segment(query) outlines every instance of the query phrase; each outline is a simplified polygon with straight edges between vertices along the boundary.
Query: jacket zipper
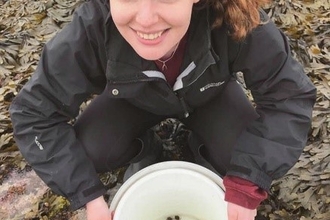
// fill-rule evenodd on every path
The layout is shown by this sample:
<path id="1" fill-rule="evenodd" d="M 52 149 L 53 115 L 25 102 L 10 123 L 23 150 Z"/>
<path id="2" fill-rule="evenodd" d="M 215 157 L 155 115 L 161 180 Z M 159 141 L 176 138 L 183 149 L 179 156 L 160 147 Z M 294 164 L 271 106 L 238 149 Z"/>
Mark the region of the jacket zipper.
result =
<path id="1" fill-rule="evenodd" d="M 184 111 L 184 117 L 187 118 L 189 117 L 190 113 L 189 113 L 187 105 L 183 97 L 178 97 L 181 105 Z"/>

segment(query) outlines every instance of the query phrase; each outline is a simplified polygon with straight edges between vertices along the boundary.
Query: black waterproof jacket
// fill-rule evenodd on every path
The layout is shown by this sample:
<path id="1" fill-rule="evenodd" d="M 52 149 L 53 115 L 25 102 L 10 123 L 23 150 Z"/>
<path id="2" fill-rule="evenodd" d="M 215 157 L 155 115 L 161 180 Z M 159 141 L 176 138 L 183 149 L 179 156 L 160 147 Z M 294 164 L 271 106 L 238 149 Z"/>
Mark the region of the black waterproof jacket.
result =
<path id="1" fill-rule="evenodd" d="M 73 127 L 67 122 L 78 115 L 80 104 L 93 94 L 99 94 L 106 89 L 110 97 L 126 99 L 135 105 L 156 114 L 183 117 L 189 117 L 189 112 L 202 105 L 220 93 L 222 88 L 235 72 L 243 72 L 246 84 L 253 94 L 257 112 L 260 116 L 242 133 L 233 152 L 232 167 L 228 174 L 248 179 L 267 191 L 273 179 L 282 176 L 292 167 L 299 157 L 306 143 L 316 91 L 300 65 L 291 57 L 286 37 L 270 22 L 259 26 L 240 43 L 232 41 L 225 26 L 211 31 L 208 10 L 194 11 L 189 32 L 188 44 L 180 74 L 173 88 L 168 85 L 154 63 L 140 58 L 118 32 L 111 18 L 107 1 L 93 0 L 85 3 L 77 9 L 71 22 L 45 45 L 38 67 L 32 77 L 17 95 L 10 108 L 11 117 L 13 122 L 15 139 L 23 155 L 43 181 L 56 192 L 68 198 L 73 209 L 77 209 L 91 200 L 104 194 L 105 190 L 95 170 L 76 137 Z M 268 19 L 265 13 L 260 13 L 263 19 Z"/>

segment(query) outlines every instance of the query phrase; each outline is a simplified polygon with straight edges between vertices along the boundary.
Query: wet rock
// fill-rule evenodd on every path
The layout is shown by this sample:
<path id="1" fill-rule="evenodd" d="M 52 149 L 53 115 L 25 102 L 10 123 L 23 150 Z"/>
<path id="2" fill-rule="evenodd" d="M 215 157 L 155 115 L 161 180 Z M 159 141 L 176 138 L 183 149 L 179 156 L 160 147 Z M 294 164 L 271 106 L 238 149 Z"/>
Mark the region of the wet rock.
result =
<path id="1" fill-rule="evenodd" d="M 86 210 L 84 209 L 80 209 L 76 211 L 75 214 L 68 220 L 86 220 L 87 218 L 86 214 Z"/>
<path id="2" fill-rule="evenodd" d="M 22 172 L 18 172 L 14 169 L 7 177 L 3 182 L 0 188 L 0 219 L 4 220 L 19 219 L 24 219 L 25 214 L 29 212 L 37 202 L 41 198 L 48 188 L 35 173 L 34 171 Z"/>

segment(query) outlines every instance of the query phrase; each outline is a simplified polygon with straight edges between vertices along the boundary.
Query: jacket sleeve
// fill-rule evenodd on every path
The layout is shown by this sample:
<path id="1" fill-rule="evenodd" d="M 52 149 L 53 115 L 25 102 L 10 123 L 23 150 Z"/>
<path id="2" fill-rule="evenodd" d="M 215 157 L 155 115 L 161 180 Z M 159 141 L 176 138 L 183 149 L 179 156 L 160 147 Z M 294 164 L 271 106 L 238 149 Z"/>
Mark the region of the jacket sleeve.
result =
<path id="1" fill-rule="evenodd" d="M 270 20 L 268 23 L 259 26 L 248 35 L 244 42 L 240 43 L 240 50 L 238 56 L 233 64 L 233 71 L 243 73 L 247 88 L 251 91 L 256 106 L 256 110 L 260 117 L 251 124 L 248 127 L 241 135 L 238 140 L 232 154 L 231 167 L 227 174 L 240 177 L 251 181 L 258 185 L 265 190 L 269 190 L 272 180 L 283 176 L 296 162 L 299 158 L 306 143 L 311 122 L 312 110 L 316 97 L 316 90 L 312 83 L 304 72 L 302 66 L 294 60 L 290 53 L 289 45 L 286 38 L 275 26 Z"/>
<path id="2" fill-rule="evenodd" d="M 10 107 L 10 112 L 14 130 L 14 137 L 21 152 L 28 162 L 44 182 L 55 192 L 68 198 L 72 209 L 77 209 L 89 201 L 104 194 L 105 190 L 91 162 L 88 158 L 76 137 L 72 125 L 68 122 L 78 115 L 80 105 L 92 94 L 102 92 L 106 82 L 104 71 L 106 61 L 104 47 L 104 37 L 102 31 L 104 21 L 102 9 L 93 1 L 84 4 L 77 9 L 70 23 L 45 45 L 37 69 L 30 79 L 21 90 Z"/>

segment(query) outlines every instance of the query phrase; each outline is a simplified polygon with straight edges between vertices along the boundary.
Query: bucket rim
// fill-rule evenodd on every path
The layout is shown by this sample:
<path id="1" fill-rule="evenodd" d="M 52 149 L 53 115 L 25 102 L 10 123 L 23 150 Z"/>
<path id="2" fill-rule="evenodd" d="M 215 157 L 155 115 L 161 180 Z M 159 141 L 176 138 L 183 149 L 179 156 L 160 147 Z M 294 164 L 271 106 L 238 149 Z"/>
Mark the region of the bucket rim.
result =
<path id="1" fill-rule="evenodd" d="M 160 162 L 149 166 L 139 171 L 126 180 L 116 193 L 110 205 L 110 212 L 115 211 L 119 203 L 119 202 L 127 190 L 137 181 L 145 176 L 154 172 L 155 172 L 168 169 L 174 169 L 178 168 L 187 170 L 194 171 L 203 175 L 208 178 L 215 183 L 221 188 L 224 193 L 225 191 L 225 187 L 224 187 L 222 178 L 218 175 L 212 171 L 200 165 L 194 163 L 183 161 L 163 161 L 165 162 Z"/>

